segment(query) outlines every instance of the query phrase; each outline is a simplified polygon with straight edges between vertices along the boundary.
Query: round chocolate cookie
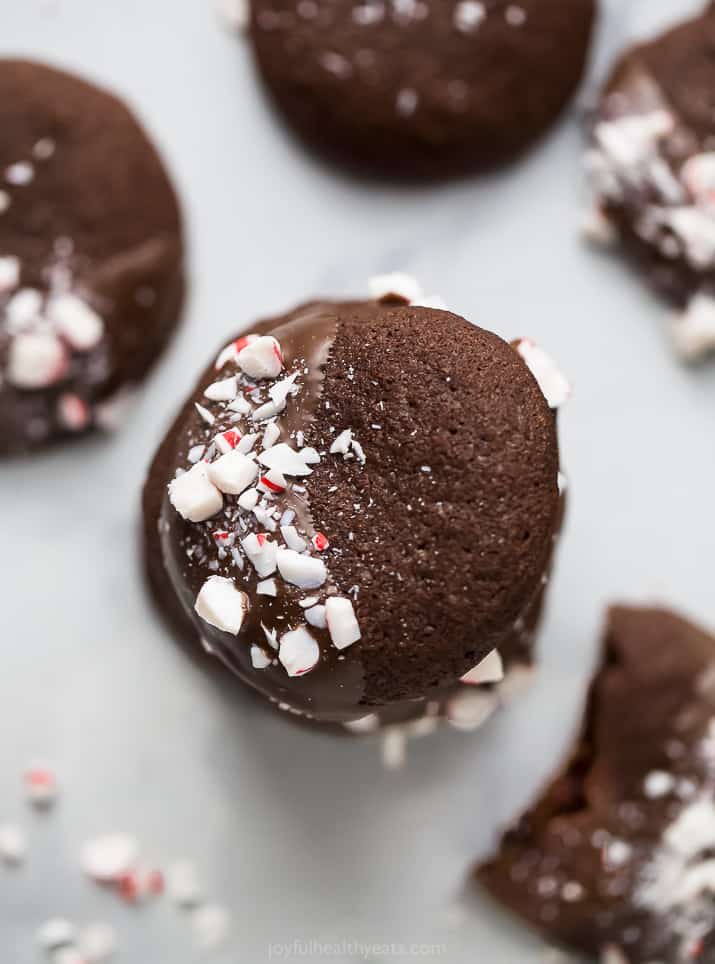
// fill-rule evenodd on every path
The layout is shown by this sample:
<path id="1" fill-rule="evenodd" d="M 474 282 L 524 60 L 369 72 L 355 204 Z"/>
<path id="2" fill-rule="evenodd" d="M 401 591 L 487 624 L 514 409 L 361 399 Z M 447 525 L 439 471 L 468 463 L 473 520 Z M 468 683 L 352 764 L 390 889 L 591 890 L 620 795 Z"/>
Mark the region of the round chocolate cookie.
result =
<path id="1" fill-rule="evenodd" d="M 167 342 L 178 321 L 184 289 L 182 234 L 177 200 L 159 156 L 135 118 L 116 97 L 66 73 L 36 63 L 0 60 L 0 122 L 3 134 L 0 150 L 0 454 L 25 451 L 102 426 L 112 426 L 129 389 L 142 379 Z"/>
<path id="2" fill-rule="evenodd" d="M 593 126 L 586 164 L 595 196 L 598 237 L 607 243 L 621 241 L 623 249 L 654 287 L 683 312 L 673 319 L 671 329 L 676 349 L 688 360 L 695 360 L 715 348 L 715 89 L 715 6 L 710 6 L 701 17 L 681 24 L 656 39 L 629 50 L 616 65 L 604 90 Z"/>
<path id="3" fill-rule="evenodd" d="M 497 855 L 477 870 L 478 878 L 496 898 L 552 941 L 610 964 L 688 964 L 715 961 L 715 764 L 715 638 L 665 610 L 617 608 L 611 611 L 601 667 L 593 683 L 581 733 L 567 767 L 515 827 L 506 834 Z"/>
<path id="4" fill-rule="evenodd" d="M 462 173 L 508 160 L 547 130 L 572 95 L 584 70 L 596 5 L 595 0 L 289 0 L 252 0 L 250 35 L 261 74 L 280 111 L 309 144 L 364 172 L 403 176 L 440 176 Z"/>
<path id="5" fill-rule="evenodd" d="M 185 625 L 247 682 L 283 707 L 320 721 L 351 722 L 381 708 L 393 723 L 450 697 L 461 678 L 473 671 L 464 686 L 500 680 L 503 660 L 527 662 L 560 515 L 556 418 L 528 365 L 542 378 L 554 407 L 566 394 L 565 382 L 531 342 L 514 347 L 446 311 L 413 305 L 392 294 L 380 302 L 314 302 L 262 323 L 226 347 L 202 375 L 155 457 L 143 495 L 148 576 L 165 611 Z"/>

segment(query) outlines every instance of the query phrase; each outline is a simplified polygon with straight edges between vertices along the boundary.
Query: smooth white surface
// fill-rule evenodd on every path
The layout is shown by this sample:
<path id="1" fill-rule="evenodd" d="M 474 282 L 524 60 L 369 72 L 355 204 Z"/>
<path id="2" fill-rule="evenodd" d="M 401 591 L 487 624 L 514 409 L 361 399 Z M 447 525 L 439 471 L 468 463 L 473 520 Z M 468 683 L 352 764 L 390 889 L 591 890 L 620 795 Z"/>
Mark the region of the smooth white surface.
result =
<path id="1" fill-rule="evenodd" d="M 35 962 L 35 929 L 50 916 L 110 920 L 120 933 L 122 963 L 188 964 L 201 958 L 191 947 L 191 924 L 167 901 L 134 912 L 86 882 L 76 865 L 82 841 L 111 830 L 136 833 L 151 860 L 195 859 L 209 898 L 233 910 L 234 943 L 212 961 L 268 961 L 270 943 L 300 940 L 445 943 L 441 961 L 500 964 L 540 960 L 541 944 L 462 889 L 469 866 L 550 772 L 574 730 L 605 606 L 611 599 L 667 601 L 715 625 L 712 578 L 715 370 L 686 371 L 671 357 L 664 310 L 616 260 L 588 250 L 577 238 L 582 193 L 578 109 L 520 164 L 496 177 L 422 189 L 357 184 L 307 158 L 275 122 L 256 88 L 245 43 L 222 29 L 208 0 L 22 0 L 3 5 L 1 53 L 43 57 L 109 85 L 130 99 L 161 145 L 181 190 L 191 241 L 192 288 L 183 329 L 119 436 L 0 466 L 0 530 L 3 544 L 0 822 L 20 820 L 30 832 L 29 862 L 13 873 L 0 866 L 0 949 L 3 964 Z M 173 644 L 145 596 L 136 554 L 139 489 L 149 458 L 174 410 L 222 339 L 250 320 L 317 294 L 362 294 L 370 275 L 405 269 L 465 316 L 510 337 L 528 334 L 554 355 L 575 384 L 575 396 L 561 415 L 563 459 L 572 484 L 569 516 L 543 635 L 541 671 L 529 696 L 488 723 L 482 734 L 442 732 L 411 745 L 406 770 L 384 773 L 375 745 L 306 732 L 264 709 L 229 680 L 220 688 Z M 608 0 L 597 39 L 594 77 L 627 41 L 700 6 L 685 0 Z M 56 766 L 64 792 L 53 813 L 37 816 L 23 804 L 20 774 L 28 760 L 40 757 Z M 322 958 L 346 964 L 361 958 L 345 953 Z"/>

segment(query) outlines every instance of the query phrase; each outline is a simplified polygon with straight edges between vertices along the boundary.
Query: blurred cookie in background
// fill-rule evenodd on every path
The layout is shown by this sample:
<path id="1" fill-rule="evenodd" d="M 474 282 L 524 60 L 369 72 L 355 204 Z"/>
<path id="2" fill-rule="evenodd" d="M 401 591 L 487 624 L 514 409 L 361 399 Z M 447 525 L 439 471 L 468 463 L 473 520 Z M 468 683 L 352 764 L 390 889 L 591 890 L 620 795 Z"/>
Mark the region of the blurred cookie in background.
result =
<path id="1" fill-rule="evenodd" d="M 0 60 L 0 122 L 3 134 L 0 150 L 0 454 L 24 452 L 101 427 L 114 427 L 130 389 L 143 378 L 165 346 L 179 320 L 184 291 L 183 246 L 180 211 L 174 189 L 153 144 L 128 108 L 117 98 L 75 76 L 38 63 Z"/>
<path id="2" fill-rule="evenodd" d="M 594 196 L 594 209 L 589 218 L 589 232 L 604 244 L 619 244 L 648 282 L 677 308 L 669 327 L 677 351 L 686 361 L 697 361 L 715 350 L 715 56 L 715 6 L 710 6 L 700 17 L 680 24 L 650 42 L 633 47 L 618 60 L 606 85 L 591 130 L 590 142 L 585 161 Z"/>
<path id="3" fill-rule="evenodd" d="M 593 683 L 580 735 L 567 767 L 503 839 L 497 855 L 477 869 L 477 877 L 496 899 L 557 945 L 601 958 L 604 964 L 682 964 L 715 959 L 715 638 L 666 610 L 617 607 L 610 611 L 601 666 Z"/>
<path id="4" fill-rule="evenodd" d="M 594 0 L 303 0 L 251 0 L 250 36 L 260 74 L 282 115 L 307 143 L 362 172 L 404 177 L 440 177 L 467 172 L 508 161 L 541 135 L 555 120 L 576 89 L 584 69 L 596 8 Z"/>

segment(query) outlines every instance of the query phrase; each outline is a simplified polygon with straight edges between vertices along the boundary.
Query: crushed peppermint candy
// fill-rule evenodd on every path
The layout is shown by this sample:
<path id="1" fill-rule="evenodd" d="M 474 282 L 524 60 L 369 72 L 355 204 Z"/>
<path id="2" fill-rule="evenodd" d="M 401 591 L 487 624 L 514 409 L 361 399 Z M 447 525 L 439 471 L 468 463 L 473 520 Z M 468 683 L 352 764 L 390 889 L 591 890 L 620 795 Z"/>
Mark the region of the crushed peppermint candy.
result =
<path id="1" fill-rule="evenodd" d="M 517 346 L 517 350 L 536 380 L 550 408 L 557 409 L 563 405 L 569 398 L 571 394 L 571 386 L 552 358 L 545 351 L 528 339 L 522 339 Z"/>
<path id="2" fill-rule="evenodd" d="M 319 559 L 300 554 L 294 550 L 278 548 L 277 553 L 277 564 L 279 572 L 284 580 L 303 589 L 313 589 L 321 587 L 327 578 L 327 572 L 324 562 Z"/>
<path id="3" fill-rule="evenodd" d="M 281 637 L 279 647 L 279 659 L 285 668 L 289 676 L 294 677 L 303 675 L 313 669 L 318 663 L 320 656 L 320 650 L 317 642 L 304 626 L 288 632 Z"/>
<path id="4" fill-rule="evenodd" d="M 470 685 L 481 685 L 489 683 L 496 683 L 501 682 L 504 678 L 504 671 L 503 662 L 501 657 L 497 650 L 493 650 L 471 670 L 461 677 L 461 682 Z"/>
<path id="5" fill-rule="evenodd" d="M 223 506 L 223 498 L 221 492 L 211 481 L 207 464 L 202 461 L 197 463 L 188 471 L 178 476 L 170 483 L 168 489 L 170 502 L 181 516 L 185 519 L 192 522 L 201 522 L 210 518 L 219 512 Z"/>
<path id="6" fill-rule="evenodd" d="M 44 808 L 52 806 L 58 798 L 59 790 L 57 779 L 53 771 L 45 767 L 34 765 L 26 770 L 23 778 L 26 798 L 33 806 Z"/>
<path id="7" fill-rule="evenodd" d="M 211 576 L 206 580 L 196 599 L 195 610 L 200 617 L 206 622 L 222 631 L 238 635 L 242 626 L 247 608 L 248 600 L 246 594 L 237 589 L 233 581 L 225 577 L 217 576 Z"/>
<path id="8" fill-rule="evenodd" d="M 84 873 L 95 881 L 103 883 L 117 882 L 123 877 L 131 872 L 137 863 L 139 852 L 138 842 L 132 835 L 120 833 L 97 837 L 85 843 L 80 852 L 80 866 Z"/>
<path id="9" fill-rule="evenodd" d="M 340 650 L 345 649 L 360 639 L 361 634 L 354 610 L 352 601 L 344 597 L 332 596 L 327 599 L 325 606 L 325 615 L 328 629 L 334 646 Z"/>

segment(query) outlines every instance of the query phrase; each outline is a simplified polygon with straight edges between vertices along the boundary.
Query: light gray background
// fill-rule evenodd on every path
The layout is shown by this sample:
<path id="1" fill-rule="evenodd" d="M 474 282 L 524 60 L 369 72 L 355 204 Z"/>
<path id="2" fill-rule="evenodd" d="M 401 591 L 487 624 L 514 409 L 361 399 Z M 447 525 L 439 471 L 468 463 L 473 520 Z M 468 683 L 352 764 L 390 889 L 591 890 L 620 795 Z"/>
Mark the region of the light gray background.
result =
<path id="1" fill-rule="evenodd" d="M 181 190 L 191 242 L 192 291 L 185 325 L 121 435 L 0 468 L 0 535 L 2 539 L 0 820 L 21 819 L 31 835 L 30 863 L 18 874 L 0 872 L 0 962 L 26 964 L 36 959 L 31 933 L 49 914 L 111 919 L 123 934 L 122 961 L 140 964 L 195 962 L 186 925 L 166 902 L 135 913 L 85 883 L 76 869 L 77 846 L 90 834 L 119 828 L 136 832 L 157 860 L 186 853 L 202 866 L 208 890 L 234 912 L 235 941 L 217 962 L 266 961 L 269 943 L 306 939 L 447 943 L 445 961 L 502 964 L 540 959 L 540 944 L 463 890 L 467 868 L 550 772 L 573 731 L 593 659 L 604 605 L 612 599 L 667 601 L 714 625 L 713 517 L 715 370 L 686 371 L 672 359 L 664 333 L 662 308 L 618 263 L 579 244 L 576 231 L 582 194 L 578 109 L 520 165 L 497 177 L 417 190 L 356 184 L 308 159 L 272 119 L 256 87 L 245 42 L 221 29 L 208 0 L 2 0 L 1 54 L 28 54 L 76 69 L 126 95 L 160 143 Z M 460 313 L 507 336 L 530 334 L 556 355 L 575 383 L 575 396 L 562 418 L 563 459 L 571 479 L 572 502 L 543 636 L 541 673 L 531 694 L 476 736 L 446 732 L 413 745 L 405 771 L 383 773 L 375 745 L 304 732 L 245 698 L 238 684 L 218 688 L 173 645 L 145 597 L 137 561 L 136 529 L 139 489 L 148 460 L 180 398 L 220 339 L 251 319 L 316 294 L 361 294 L 368 275 L 396 268 L 412 271 Z M 602 19 L 590 86 L 622 44 L 700 6 L 685 0 L 609 0 Z M 17 774 L 35 756 L 55 764 L 65 787 L 55 814 L 38 820 L 22 804 Z"/>

